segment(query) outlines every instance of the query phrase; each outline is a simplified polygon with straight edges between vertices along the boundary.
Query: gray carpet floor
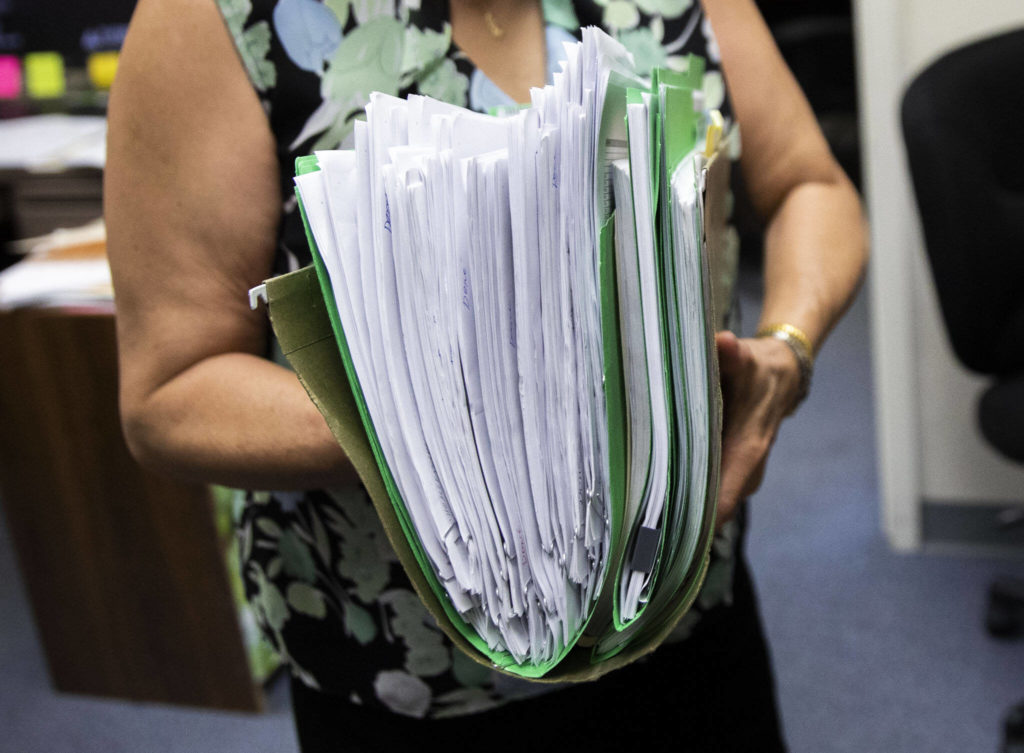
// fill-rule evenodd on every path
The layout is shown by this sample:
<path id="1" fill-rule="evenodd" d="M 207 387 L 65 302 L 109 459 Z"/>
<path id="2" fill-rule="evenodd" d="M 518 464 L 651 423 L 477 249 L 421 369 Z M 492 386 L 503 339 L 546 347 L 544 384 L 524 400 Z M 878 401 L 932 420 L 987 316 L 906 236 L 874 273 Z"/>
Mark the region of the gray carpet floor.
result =
<path id="1" fill-rule="evenodd" d="M 866 302 L 862 295 L 821 354 L 811 397 L 780 433 L 762 489 L 752 499 L 749 550 L 774 657 L 785 728 L 793 753 L 996 753 L 1001 718 L 1007 706 L 1024 698 L 1024 643 L 998 643 L 986 636 L 981 622 L 987 583 L 998 574 L 1024 575 L 1023 560 L 894 554 L 888 550 L 879 530 Z M 251 753 L 296 751 L 285 684 L 279 681 L 268 688 L 268 711 L 260 715 L 229 714 L 58 694 L 50 688 L 42 655 L 6 533 L 0 527 L 0 753 Z M 746 311 L 756 311 L 756 283 L 745 282 Z"/>
<path id="2" fill-rule="evenodd" d="M 896 554 L 888 549 L 880 530 L 874 436 L 867 300 L 862 294 L 819 355 L 813 390 L 806 403 L 782 428 L 762 488 L 751 501 L 750 554 L 774 657 L 785 728 L 793 753 L 994 753 L 999 749 L 1001 721 L 1007 707 L 1024 699 L 1024 642 L 997 642 L 986 635 L 983 619 L 988 583 L 998 574 L 1024 575 L 1022 559 Z"/>

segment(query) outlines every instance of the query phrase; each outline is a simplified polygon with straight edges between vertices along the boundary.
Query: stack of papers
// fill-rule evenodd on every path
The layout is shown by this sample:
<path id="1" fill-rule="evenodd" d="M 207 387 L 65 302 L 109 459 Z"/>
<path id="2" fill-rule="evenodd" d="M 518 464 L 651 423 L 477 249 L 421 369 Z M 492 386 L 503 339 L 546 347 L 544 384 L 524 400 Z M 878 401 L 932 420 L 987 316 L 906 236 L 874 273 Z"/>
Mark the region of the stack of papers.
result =
<path id="1" fill-rule="evenodd" d="M 704 575 L 717 495 L 721 412 L 713 337 L 716 322 L 704 225 L 706 175 L 729 124 L 702 107 L 703 60 L 692 56 L 685 74 L 656 70 L 652 80 L 640 77 L 628 52 L 608 35 L 587 28 L 549 87 L 533 90 L 531 106 L 508 118 L 489 117 L 418 96 L 401 99 L 374 93 L 350 151 L 321 152 L 298 160 L 296 185 L 325 301 L 355 398 L 403 533 L 445 613 L 439 616 L 478 649 L 481 659 L 523 677 L 544 678 L 573 651 L 599 663 L 631 646 L 659 641 L 692 602 Z"/>
<path id="2" fill-rule="evenodd" d="M 106 118 L 102 116 L 41 115 L 0 121 L 0 169 L 23 169 L 35 171 L 54 171 L 82 167 L 103 169 L 106 159 Z"/>

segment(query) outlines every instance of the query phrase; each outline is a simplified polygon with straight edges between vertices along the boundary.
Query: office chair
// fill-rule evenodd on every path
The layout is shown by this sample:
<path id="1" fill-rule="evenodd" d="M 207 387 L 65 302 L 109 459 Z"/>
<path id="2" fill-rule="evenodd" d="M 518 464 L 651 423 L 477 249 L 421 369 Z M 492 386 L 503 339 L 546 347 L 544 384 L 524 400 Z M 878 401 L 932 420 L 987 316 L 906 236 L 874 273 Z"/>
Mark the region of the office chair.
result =
<path id="1" fill-rule="evenodd" d="M 993 447 L 1007 458 L 1024 463 L 1024 128 L 1020 127 L 1024 111 L 1024 28 L 980 41 L 952 51 L 929 66 L 912 81 L 904 96 L 902 108 L 903 133 L 928 256 L 945 326 L 956 356 L 967 368 L 994 379 L 979 401 L 978 418 L 982 434 Z M 1024 633 L 1024 582 L 1006 578 L 992 583 L 987 624 L 992 634 L 1006 636 Z M 1024 751 L 1024 707 L 1023 703 L 1007 714 L 1004 753 Z"/>

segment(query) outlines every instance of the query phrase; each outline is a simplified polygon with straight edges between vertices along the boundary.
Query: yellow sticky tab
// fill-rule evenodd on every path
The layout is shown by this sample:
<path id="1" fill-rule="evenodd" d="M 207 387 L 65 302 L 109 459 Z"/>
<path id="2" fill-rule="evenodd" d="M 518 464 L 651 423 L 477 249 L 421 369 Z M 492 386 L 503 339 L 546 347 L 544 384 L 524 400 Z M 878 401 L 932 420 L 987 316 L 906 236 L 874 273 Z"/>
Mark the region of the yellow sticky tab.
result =
<path id="1" fill-rule="evenodd" d="M 118 63 L 119 53 L 115 51 L 106 51 L 91 53 L 87 60 L 87 69 L 89 78 L 93 87 L 99 90 L 106 90 L 110 88 L 114 80 Z"/>
<path id="2" fill-rule="evenodd" d="M 29 97 L 39 99 L 59 98 L 65 94 L 66 88 L 63 56 L 56 52 L 33 52 L 26 55 L 24 59 L 24 80 L 25 90 Z"/>
<path id="3" fill-rule="evenodd" d="M 706 137 L 705 156 L 709 158 L 716 152 L 719 143 L 721 139 L 724 127 L 724 119 L 719 110 L 712 110 L 708 113 L 710 121 L 707 130 Z"/>

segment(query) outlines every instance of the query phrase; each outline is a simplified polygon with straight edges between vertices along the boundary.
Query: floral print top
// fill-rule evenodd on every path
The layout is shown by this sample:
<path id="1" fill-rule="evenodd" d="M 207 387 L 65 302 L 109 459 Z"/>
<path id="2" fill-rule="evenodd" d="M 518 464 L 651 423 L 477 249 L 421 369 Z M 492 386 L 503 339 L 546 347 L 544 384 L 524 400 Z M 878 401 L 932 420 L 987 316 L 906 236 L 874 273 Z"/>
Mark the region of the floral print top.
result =
<path id="1" fill-rule="evenodd" d="M 415 717 L 441 717 L 476 712 L 510 700 L 551 690 L 553 686 L 531 683 L 490 671 L 454 648 L 423 606 L 394 555 L 366 492 L 358 488 L 304 492 L 249 492 L 238 526 L 244 582 L 258 623 L 296 677 L 312 687 L 364 704 Z M 293 197 L 294 158 L 319 150 L 349 146 L 354 124 L 374 90 L 402 96 L 415 92 L 478 110 L 512 102 L 453 44 L 446 0 L 216 0 L 248 74 L 260 98 L 276 140 L 282 196 Z M 556 69 L 561 39 L 572 39 L 583 25 L 599 25 L 619 39 L 633 54 L 639 67 L 679 66 L 687 53 L 701 54 L 709 61 L 704 83 L 709 106 L 728 108 L 717 47 L 698 0 L 543 0 L 549 55 L 549 73 Z M 684 618 L 676 633 L 683 638 L 704 610 L 730 597 L 735 528 L 729 526 L 716 538 L 708 579 L 695 608 Z M 282 273 L 312 263 L 294 198 L 286 198 L 282 210 L 275 272 Z"/>

